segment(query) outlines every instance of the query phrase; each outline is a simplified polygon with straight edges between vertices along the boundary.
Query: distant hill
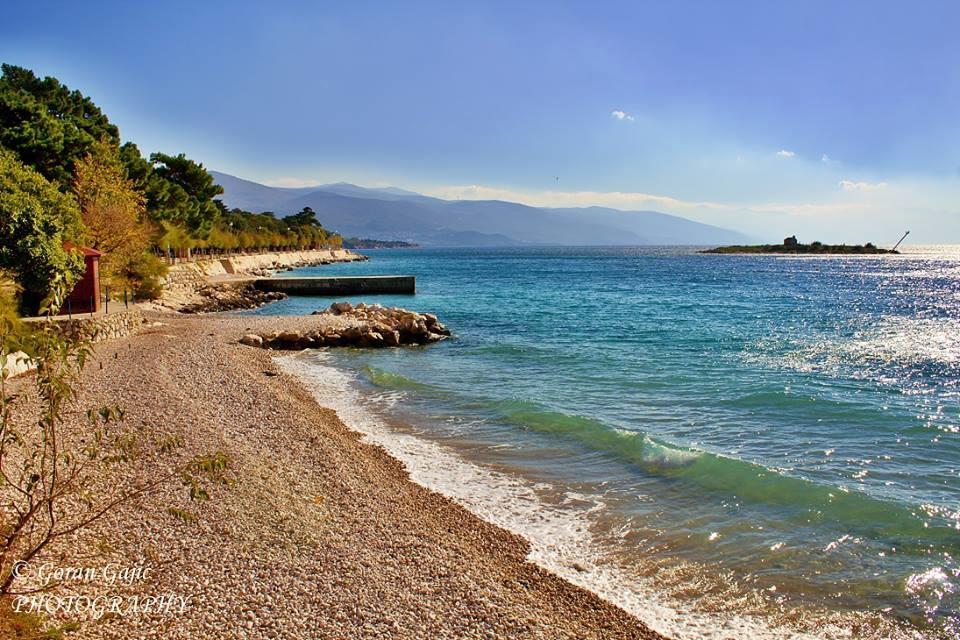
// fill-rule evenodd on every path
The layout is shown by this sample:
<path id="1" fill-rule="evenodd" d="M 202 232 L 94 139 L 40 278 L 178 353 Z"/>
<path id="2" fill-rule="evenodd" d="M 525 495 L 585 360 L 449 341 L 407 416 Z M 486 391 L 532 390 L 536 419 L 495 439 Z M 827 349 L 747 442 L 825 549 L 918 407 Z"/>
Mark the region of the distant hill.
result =
<path id="1" fill-rule="evenodd" d="M 503 201 L 444 200 L 393 187 L 376 189 L 341 183 L 301 188 L 270 187 L 211 170 L 217 183 L 224 188 L 223 201 L 229 206 L 256 212 L 272 211 L 280 217 L 296 213 L 306 206 L 311 207 L 325 226 L 345 236 L 397 240 L 429 246 L 595 245 L 700 245 L 743 243 L 747 239 L 743 234 L 679 217 L 652 211 L 622 211 L 599 207 L 557 209 L 541 208 Z"/>
<path id="2" fill-rule="evenodd" d="M 352 238 L 348 237 L 342 239 L 342 244 L 343 248 L 360 250 L 367 249 L 394 248 L 415 248 L 420 245 L 397 240 L 382 240 L 363 238 Z"/>

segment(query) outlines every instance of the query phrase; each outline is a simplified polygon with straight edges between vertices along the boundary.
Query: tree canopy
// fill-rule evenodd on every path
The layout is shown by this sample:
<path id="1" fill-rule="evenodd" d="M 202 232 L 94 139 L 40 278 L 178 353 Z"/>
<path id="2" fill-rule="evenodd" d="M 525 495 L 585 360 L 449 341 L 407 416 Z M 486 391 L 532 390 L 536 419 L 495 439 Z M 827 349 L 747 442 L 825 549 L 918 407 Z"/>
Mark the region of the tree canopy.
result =
<path id="1" fill-rule="evenodd" d="M 151 248 L 184 250 L 194 248 L 223 251 L 257 249 L 298 249 L 340 244 L 340 237 L 325 230 L 309 207 L 283 220 L 268 212 L 257 214 L 236 209 L 229 210 L 216 198 L 224 192 L 202 164 L 181 154 L 153 153 L 146 159 L 134 142 L 121 143 L 118 129 L 90 98 L 50 77 L 39 78 L 31 70 L 3 63 L 0 84 L 0 267 L 13 275 L 24 290 L 23 301 L 29 307 L 47 292 L 57 274 L 70 281 L 79 275 L 83 260 L 62 248 L 65 240 L 84 242 L 104 252 L 102 277 L 156 296 L 164 267 Z"/>
<path id="2" fill-rule="evenodd" d="M 73 190 L 79 205 L 85 228 L 83 242 L 104 254 L 100 261 L 101 275 L 107 281 L 116 280 L 117 284 L 132 285 L 136 290 L 157 288 L 158 283 L 152 281 L 157 267 L 151 267 L 140 257 L 148 251 L 153 227 L 145 218 L 145 195 L 135 188 L 134 182 L 128 178 L 117 149 L 106 142 L 96 143 L 89 154 L 77 162 Z M 141 272 L 147 267 L 152 276 Z"/>
<path id="3" fill-rule="evenodd" d="M 215 196 L 222 194 L 223 190 L 201 164 L 189 159 L 183 154 L 172 156 L 161 153 L 155 153 L 150 156 L 153 170 L 147 179 L 146 191 L 150 210 L 155 219 L 172 222 L 186 228 L 189 233 L 201 238 L 207 235 L 220 215 L 220 209 L 214 200 Z"/>
<path id="4" fill-rule="evenodd" d="M 316 214 L 312 208 L 307 206 L 297 213 L 286 217 L 284 219 L 290 226 L 297 227 L 307 226 L 310 227 L 318 227 L 322 226 L 316 218 Z"/>
<path id="5" fill-rule="evenodd" d="M 75 162 L 87 154 L 96 142 L 105 140 L 114 146 L 119 146 L 119 132 L 90 98 L 75 90 L 71 90 L 54 78 L 48 77 L 40 79 L 30 70 L 3 63 L 0 79 L 0 144 L 15 152 L 22 162 L 33 168 L 64 190 L 69 188 Z"/>
<path id="6" fill-rule="evenodd" d="M 23 290 L 21 307 L 34 312 L 39 302 L 49 291 L 52 283 L 59 279 L 65 281 L 69 289 L 82 273 L 83 261 L 79 255 L 64 248 L 64 242 L 77 239 L 82 234 L 82 224 L 79 210 L 73 197 L 63 193 L 36 171 L 20 162 L 14 153 L 0 147 L 0 268 L 12 274 Z"/>

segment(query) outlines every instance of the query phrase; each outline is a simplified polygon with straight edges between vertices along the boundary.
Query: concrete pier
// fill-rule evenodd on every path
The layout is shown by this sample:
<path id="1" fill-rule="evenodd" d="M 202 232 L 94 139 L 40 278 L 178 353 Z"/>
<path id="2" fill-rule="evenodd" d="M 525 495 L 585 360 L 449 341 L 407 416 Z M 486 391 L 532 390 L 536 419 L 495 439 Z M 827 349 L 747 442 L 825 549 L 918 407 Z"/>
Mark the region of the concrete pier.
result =
<path id="1" fill-rule="evenodd" d="M 254 281 L 254 286 L 261 291 L 284 293 L 291 296 L 340 296 L 370 294 L 415 294 L 415 276 L 352 276 L 350 277 L 291 277 L 259 278 Z"/>

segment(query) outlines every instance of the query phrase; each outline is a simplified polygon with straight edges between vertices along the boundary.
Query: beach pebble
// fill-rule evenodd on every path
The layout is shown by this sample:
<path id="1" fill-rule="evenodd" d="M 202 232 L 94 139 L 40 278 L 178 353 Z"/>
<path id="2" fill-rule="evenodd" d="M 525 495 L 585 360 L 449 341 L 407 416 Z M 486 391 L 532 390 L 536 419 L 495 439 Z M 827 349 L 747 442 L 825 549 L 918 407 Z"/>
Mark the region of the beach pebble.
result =
<path id="1" fill-rule="evenodd" d="M 261 347 L 263 344 L 263 339 L 261 336 L 254 334 L 246 334 L 240 339 L 240 343 L 248 346 Z"/>

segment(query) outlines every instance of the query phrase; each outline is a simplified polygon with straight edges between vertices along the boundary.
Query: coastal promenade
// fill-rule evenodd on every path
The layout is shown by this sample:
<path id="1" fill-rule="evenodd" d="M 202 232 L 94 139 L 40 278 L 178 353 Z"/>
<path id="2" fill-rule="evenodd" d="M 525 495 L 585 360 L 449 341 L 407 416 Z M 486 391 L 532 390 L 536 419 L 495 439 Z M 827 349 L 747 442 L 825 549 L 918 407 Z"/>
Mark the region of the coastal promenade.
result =
<path id="1" fill-rule="evenodd" d="M 354 262 L 367 260 L 366 256 L 342 249 L 323 250 L 297 251 L 242 255 L 179 264 L 171 267 L 166 277 L 161 298 L 144 306 L 150 309 L 160 311 L 181 311 L 190 310 L 219 311 L 252 306 L 284 296 L 282 292 L 270 292 L 254 287 L 256 280 L 270 278 L 275 272 L 300 267 L 320 265 L 339 262 Z M 217 298 L 228 298 L 228 302 Z"/>

